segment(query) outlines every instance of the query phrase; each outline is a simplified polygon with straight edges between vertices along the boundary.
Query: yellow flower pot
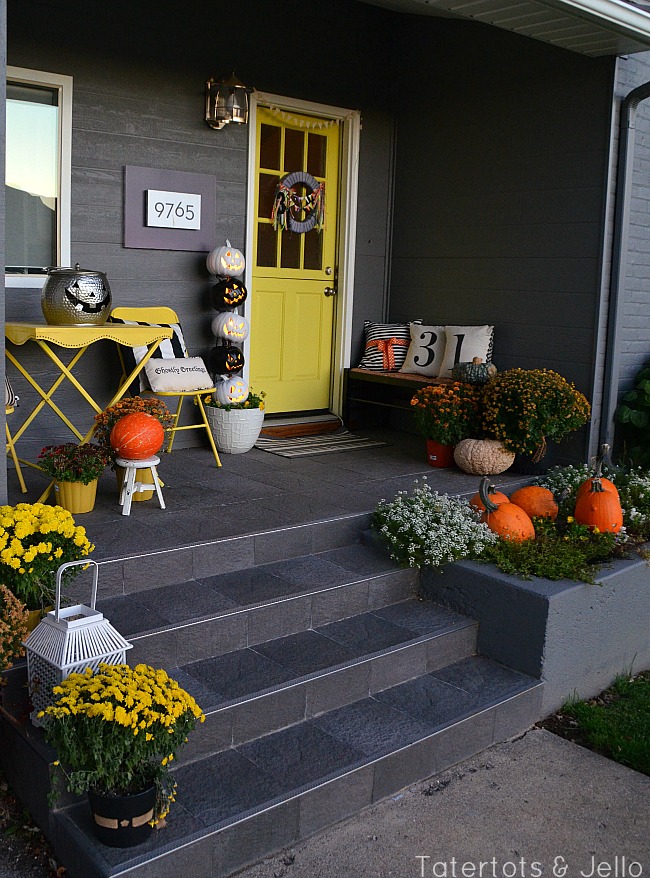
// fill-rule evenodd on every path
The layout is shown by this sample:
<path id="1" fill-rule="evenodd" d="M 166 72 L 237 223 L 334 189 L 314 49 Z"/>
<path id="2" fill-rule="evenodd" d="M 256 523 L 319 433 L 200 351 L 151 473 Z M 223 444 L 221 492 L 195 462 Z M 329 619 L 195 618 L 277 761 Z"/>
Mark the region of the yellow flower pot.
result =
<path id="1" fill-rule="evenodd" d="M 137 472 L 137 479 L 139 482 L 153 485 L 153 477 L 150 469 L 142 468 Z M 150 491 L 135 492 L 132 496 L 132 502 L 137 502 L 149 500 L 154 496 L 154 488 Z M 118 487 L 118 493 L 121 492 L 124 476 L 124 468 L 116 464 L 115 469 Z"/>
<path id="2" fill-rule="evenodd" d="M 30 610 L 28 611 L 27 628 L 29 632 L 33 631 L 47 613 L 54 609 L 52 605 L 51 605 L 42 609 Z"/>
<path id="3" fill-rule="evenodd" d="M 95 480 L 86 485 L 80 482 L 55 482 L 54 493 L 56 504 L 61 506 L 73 514 L 80 514 L 89 512 L 93 510 L 95 504 L 97 485 L 97 478 Z"/>

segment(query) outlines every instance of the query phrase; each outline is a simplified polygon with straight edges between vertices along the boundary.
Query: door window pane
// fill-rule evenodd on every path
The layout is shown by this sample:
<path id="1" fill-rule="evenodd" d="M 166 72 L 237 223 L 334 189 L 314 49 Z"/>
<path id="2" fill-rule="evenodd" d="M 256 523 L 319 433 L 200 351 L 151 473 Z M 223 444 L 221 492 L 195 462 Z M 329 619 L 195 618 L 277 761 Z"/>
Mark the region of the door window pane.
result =
<path id="1" fill-rule="evenodd" d="M 323 269 L 322 260 L 322 253 L 323 235 L 315 230 L 311 230 L 304 235 L 304 269 L 319 270 Z"/>
<path id="2" fill-rule="evenodd" d="M 308 149 L 307 172 L 316 177 L 325 177 L 327 139 L 322 135 L 309 133 L 308 138 Z"/>
<path id="3" fill-rule="evenodd" d="M 265 267 L 275 267 L 277 256 L 277 234 L 270 223 L 258 223 L 257 256 L 257 265 Z"/>
<path id="4" fill-rule="evenodd" d="M 57 265 L 57 214 L 60 188 L 59 169 L 59 113 L 57 89 L 8 82 L 7 86 L 6 179 L 6 272 L 27 274 L 42 272 L 43 267 Z"/>
<path id="5" fill-rule="evenodd" d="M 259 180 L 258 211 L 258 217 L 263 218 L 270 219 L 272 214 L 273 204 L 276 188 L 280 178 L 274 175 L 259 173 Z"/>
<path id="6" fill-rule="evenodd" d="M 280 170 L 281 138 L 281 128 L 277 126 L 262 124 L 260 135 L 260 167 L 268 169 Z"/>
<path id="7" fill-rule="evenodd" d="M 288 232 L 283 232 L 281 239 L 281 264 L 282 268 L 293 269 L 300 269 L 300 261 L 301 235 Z"/>
<path id="8" fill-rule="evenodd" d="M 304 170 L 304 145 L 305 137 L 304 132 L 287 128 L 285 131 L 285 140 L 284 171 L 288 173 L 299 170 Z"/>

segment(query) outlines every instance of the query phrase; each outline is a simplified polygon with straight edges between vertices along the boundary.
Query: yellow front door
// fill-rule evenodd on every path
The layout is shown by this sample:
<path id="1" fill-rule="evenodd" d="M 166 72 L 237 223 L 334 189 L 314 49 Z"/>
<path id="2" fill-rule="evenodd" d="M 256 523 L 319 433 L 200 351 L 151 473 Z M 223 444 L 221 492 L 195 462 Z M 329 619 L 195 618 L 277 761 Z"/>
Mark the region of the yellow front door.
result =
<path id="1" fill-rule="evenodd" d="M 258 107 L 257 115 L 255 200 L 256 217 L 253 247 L 250 360 L 250 382 L 255 390 L 266 390 L 268 412 L 294 412 L 329 408 L 336 282 L 336 249 L 338 212 L 339 124 L 330 120 Z M 324 226 L 306 231 L 274 226 L 272 216 L 278 184 L 295 171 L 322 185 L 324 200 Z M 290 187 L 287 204 L 297 227 L 311 222 L 314 199 L 309 200 L 313 192 L 300 179 Z"/>

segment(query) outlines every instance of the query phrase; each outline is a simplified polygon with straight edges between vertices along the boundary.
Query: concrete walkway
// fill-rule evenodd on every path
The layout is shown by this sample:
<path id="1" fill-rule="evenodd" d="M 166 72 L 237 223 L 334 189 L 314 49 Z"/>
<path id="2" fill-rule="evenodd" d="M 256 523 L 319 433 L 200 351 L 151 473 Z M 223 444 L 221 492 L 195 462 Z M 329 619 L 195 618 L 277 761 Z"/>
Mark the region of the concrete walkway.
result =
<path id="1" fill-rule="evenodd" d="M 650 875 L 650 777 L 642 775 L 540 729 L 534 729 L 519 739 L 496 746 L 429 781 L 417 785 L 347 821 L 240 873 L 238 878 L 429 878 L 515 878 L 603 878 L 636 878 Z"/>

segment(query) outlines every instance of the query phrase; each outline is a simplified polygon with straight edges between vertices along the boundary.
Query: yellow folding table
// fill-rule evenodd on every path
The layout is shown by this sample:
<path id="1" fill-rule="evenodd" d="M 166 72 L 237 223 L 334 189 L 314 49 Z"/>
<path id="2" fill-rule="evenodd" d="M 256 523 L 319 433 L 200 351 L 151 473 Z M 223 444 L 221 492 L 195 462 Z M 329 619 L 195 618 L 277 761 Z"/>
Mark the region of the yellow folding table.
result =
<path id="1" fill-rule="evenodd" d="M 73 385 L 97 414 L 119 401 L 126 393 L 133 381 L 137 378 L 147 362 L 163 340 L 172 336 L 172 331 L 169 327 L 108 324 L 101 326 L 62 326 L 17 322 L 7 322 L 5 326 L 6 340 L 18 346 L 34 341 L 55 366 L 60 374 L 48 388 L 44 388 L 10 350 L 6 348 L 6 357 L 28 381 L 41 398 L 13 435 L 14 445 L 44 407 L 49 406 L 66 425 L 82 444 L 90 440 L 96 428 L 94 421 L 90 428 L 78 428 L 53 400 L 54 394 L 66 379 Z M 99 405 L 73 373 L 75 367 L 92 344 L 104 340 L 110 341 L 120 345 L 132 347 L 148 346 L 148 352 L 129 374 L 120 377 L 119 385 L 112 399 L 104 405 Z M 53 348 L 63 348 L 77 351 L 68 363 L 64 362 Z"/>

